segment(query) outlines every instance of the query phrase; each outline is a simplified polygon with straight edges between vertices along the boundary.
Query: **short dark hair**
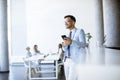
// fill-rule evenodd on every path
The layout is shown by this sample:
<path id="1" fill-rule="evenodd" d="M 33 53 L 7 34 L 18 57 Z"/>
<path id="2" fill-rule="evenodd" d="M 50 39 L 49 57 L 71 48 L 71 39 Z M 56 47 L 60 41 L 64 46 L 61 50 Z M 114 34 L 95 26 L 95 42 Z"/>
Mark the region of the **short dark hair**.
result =
<path id="1" fill-rule="evenodd" d="M 72 15 L 67 15 L 63 17 L 65 18 L 64 19 L 68 17 L 69 17 L 75 22 L 76 22 L 76 18 Z"/>

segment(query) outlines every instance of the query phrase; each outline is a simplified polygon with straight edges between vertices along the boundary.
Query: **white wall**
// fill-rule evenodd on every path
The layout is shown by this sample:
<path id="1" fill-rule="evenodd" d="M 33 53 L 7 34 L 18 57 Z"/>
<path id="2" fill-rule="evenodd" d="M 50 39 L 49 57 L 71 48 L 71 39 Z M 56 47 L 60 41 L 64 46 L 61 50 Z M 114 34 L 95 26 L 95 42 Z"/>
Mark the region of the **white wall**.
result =
<path id="1" fill-rule="evenodd" d="M 26 41 L 27 39 L 26 32 L 27 34 L 26 29 L 26 18 L 25 9 L 26 11 L 25 6 L 25 0 L 10 0 L 10 19 L 11 25 L 9 25 L 11 28 L 11 33 L 10 31 L 11 35 L 11 43 L 10 41 L 11 45 L 10 47 L 11 51 L 10 49 L 11 56 L 15 56 L 22 55 L 27 52 L 25 52 L 26 43 L 27 45 Z"/>

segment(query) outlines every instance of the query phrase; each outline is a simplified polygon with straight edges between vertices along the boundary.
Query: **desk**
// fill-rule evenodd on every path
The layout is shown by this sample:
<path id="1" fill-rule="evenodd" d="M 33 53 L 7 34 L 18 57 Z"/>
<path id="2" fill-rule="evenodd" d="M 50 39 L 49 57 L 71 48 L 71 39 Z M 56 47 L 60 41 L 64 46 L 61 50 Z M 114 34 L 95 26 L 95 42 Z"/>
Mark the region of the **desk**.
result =
<path id="1" fill-rule="evenodd" d="M 44 58 L 44 55 L 36 55 L 31 57 L 26 60 L 29 61 L 29 78 L 30 80 L 35 79 L 53 79 L 51 80 L 56 79 L 58 79 L 58 61 L 59 57 L 56 53 L 55 55 L 50 55 Z M 56 76 L 55 74 L 55 77 L 34 77 L 34 79 L 31 75 L 31 68 L 30 70 L 31 66 L 30 61 L 39 61 L 37 60 L 45 61 L 55 61 L 56 65 L 55 63 L 55 71 L 51 71 L 54 72 L 55 72 Z M 48 71 L 46 71 L 46 73 L 51 73 Z M 37 72 L 40 73 L 41 73 L 41 71 Z M 46 62 L 46 63 L 47 63 L 48 62 Z M 42 72 L 43 72 L 43 71 L 42 70 Z"/>

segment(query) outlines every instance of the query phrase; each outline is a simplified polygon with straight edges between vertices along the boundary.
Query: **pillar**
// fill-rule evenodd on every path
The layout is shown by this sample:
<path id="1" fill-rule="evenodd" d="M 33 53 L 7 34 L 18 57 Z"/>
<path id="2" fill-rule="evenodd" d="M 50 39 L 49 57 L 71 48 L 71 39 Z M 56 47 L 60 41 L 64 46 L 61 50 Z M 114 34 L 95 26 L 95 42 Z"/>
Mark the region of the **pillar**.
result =
<path id="1" fill-rule="evenodd" d="M 0 72 L 8 72 L 9 70 L 9 65 L 8 52 L 8 36 L 7 32 L 8 34 L 7 27 L 7 0 L 0 0 Z"/>
<path id="2" fill-rule="evenodd" d="M 96 26 L 96 30 L 95 28 L 96 34 L 96 40 L 97 46 L 102 46 L 104 42 L 104 31 L 103 18 L 103 9 L 102 0 L 95 0 L 95 17 L 96 23 L 95 21 Z"/>
<path id="3" fill-rule="evenodd" d="M 104 16 L 104 22 L 105 30 L 106 40 L 105 44 L 107 48 L 113 48 L 120 49 L 120 1 L 118 0 L 103 0 L 103 4 Z"/>

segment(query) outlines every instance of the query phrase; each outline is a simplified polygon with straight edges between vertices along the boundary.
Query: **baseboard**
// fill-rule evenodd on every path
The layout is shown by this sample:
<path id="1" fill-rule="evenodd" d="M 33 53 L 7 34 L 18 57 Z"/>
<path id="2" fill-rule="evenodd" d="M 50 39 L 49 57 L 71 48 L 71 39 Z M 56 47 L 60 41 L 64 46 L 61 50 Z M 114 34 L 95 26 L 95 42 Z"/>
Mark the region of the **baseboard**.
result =
<path id="1" fill-rule="evenodd" d="M 9 64 L 12 66 L 24 66 L 24 63 L 22 62 L 14 62 Z"/>
<path id="2" fill-rule="evenodd" d="M 120 50 L 120 47 L 111 47 L 105 46 L 105 48 L 114 49 Z"/>
<path id="3" fill-rule="evenodd" d="M 9 73 L 9 71 L 0 71 L 0 73 Z"/>

